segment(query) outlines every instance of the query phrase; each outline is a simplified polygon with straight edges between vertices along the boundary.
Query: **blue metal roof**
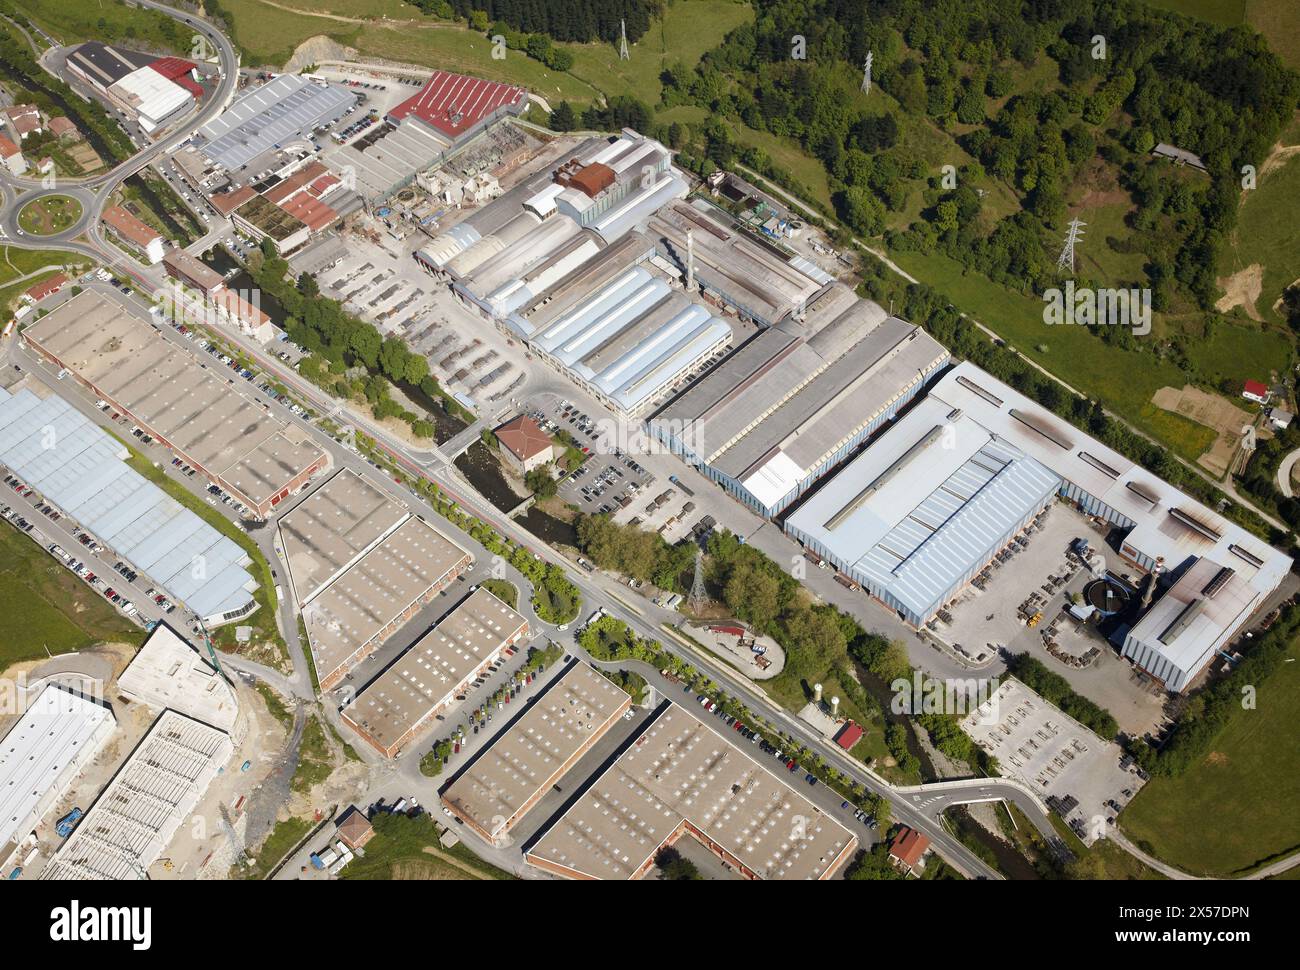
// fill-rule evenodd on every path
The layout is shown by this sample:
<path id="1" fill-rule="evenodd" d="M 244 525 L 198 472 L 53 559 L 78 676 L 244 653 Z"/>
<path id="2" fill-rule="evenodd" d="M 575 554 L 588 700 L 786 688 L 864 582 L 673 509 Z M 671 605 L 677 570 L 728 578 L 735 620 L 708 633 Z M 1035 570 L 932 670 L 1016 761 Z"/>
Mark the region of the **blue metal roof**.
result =
<path id="1" fill-rule="evenodd" d="M 256 582 L 243 567 L 247 560 L 244 550 L 124 463 L 125 448 L 57 395 L 41 399 L 25 388 L 12 396 L 0 388 L 0 461 L 139 571 L 147 575 L 172 598 L 207 618 L 244 607 L 251 601 Z"/>

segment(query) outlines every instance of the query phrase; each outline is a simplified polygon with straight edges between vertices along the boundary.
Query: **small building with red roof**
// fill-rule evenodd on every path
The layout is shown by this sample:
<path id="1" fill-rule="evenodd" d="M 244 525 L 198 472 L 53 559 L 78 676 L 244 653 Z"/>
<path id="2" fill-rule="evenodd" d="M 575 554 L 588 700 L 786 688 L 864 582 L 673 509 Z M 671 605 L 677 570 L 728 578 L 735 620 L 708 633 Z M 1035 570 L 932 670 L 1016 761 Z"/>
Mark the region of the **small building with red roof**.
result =
<path id="1" fill-rule="evenodd" d="M 864 730 L 852 720 L 848 720 L 840 729 L 834 737 L 835 743 L 846 751 L 850 751 L 863 736 Z"/>
<path id="2" fill-rule="evenodd" d="M 28 166 L 25 158 L 17 144 L 5 135 L 0 134 L 0 158 L 12 175 L 20 176 L 25 174 Z"/>
<path id="3" fill-rule="evenodd" d="M 1247 380 L 1244 385 L 1242 396 L 1247 399 L 1262 404 L 1267 404 L 1271 398 L 1271 393 L 1267 386 L 1260 382 L 1252 380 Z"/>
<path id="4" fill-rule="evenodd" d="M 916 874 L 924 868 L 925 859 L 930 847 L 930 841 L 927 836 L 907 826 L 901 826 L 890 841 L 889 854 L 895 865 L 905 869 L 910 873 Z"/>
<path id="5" fill-rule="evenodd" d="M 532 418 L 526 415 L 521 415 L 496 429 L 495 434 L 502 447 L 502 454 L 508 464 L 522 475 L 553 460 L 554 450 L 552 441 Z"/>
<path id="6" fill-rule="evenodd" d="M 165 253 L 163 236 L 121 206 L 113 206 L 104 210 L 101 223 L 116 237 L 142 253 L 150 265 L 160 262 L 164 257 Z"/>
<path id="7" fill-rule="evenodd" d="M 56 293 L 69 282 L 69 278 L 63 273 L 59 273 L 43 281 L 39 282 L 26 290 L 24 295 L 34 303 L 38 302 Z"/>

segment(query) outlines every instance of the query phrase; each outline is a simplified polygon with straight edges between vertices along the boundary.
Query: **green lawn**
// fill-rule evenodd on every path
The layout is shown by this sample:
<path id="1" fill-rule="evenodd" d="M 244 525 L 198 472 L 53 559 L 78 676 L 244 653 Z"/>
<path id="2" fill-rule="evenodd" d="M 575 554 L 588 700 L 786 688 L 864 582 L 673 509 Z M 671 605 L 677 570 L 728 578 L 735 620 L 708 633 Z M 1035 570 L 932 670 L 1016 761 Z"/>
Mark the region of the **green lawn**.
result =
<path id="1" fill-rule="evenodd" d="M 623 94 L 635 96 L 653 107 L 661 98 L 660 75 L 667 66 L 679 62 L 693 68 L 705 52 L 719 45 L 726 34 L 743 24 L 752 22 L 754 13 L 752 5 L 734 0 L 677 0 L 666 8 L 665 16 L 652 24 L 650 30 L 635 43 L 629 45 L 629 60 L 620 60 L 616 45 L 605 43 L 559 45 L 572 52 L 575 59 L 570 73 L 611 96 Z"/>
<path id="2" fill-rule="evenodd" d="M 1300 844 L 1300 752 L 1295 726 L 1300 714 L 1300 651 L 1294 642 L 1285 661 L 1265 683 L 1258 685 L 1257 710 L 1237 710 L 1205 759 L 1178 779 L 1155 778 L 1144 787 L 1120 817 L 1120 825 L 1128 836 L 1163 860 L 1190 873 L 1224 877 L 1245 873 L 1277 856 L 1293 853 Z"/>
<path id="3" fill-rule="evenodd" d="M 412 819 L 406 816 L 380 813 L 372 821 L 376 836 L 365 846 L 364 856 L 358 856 L 341 871 L 340 877 L 349 880 L 513 880 L 514 876 L 481 860 L 461 843 L 447 850 L 439 844 L 437 827 L 430 816 L 425 814 Z"/>
<path id="4" fill-rule="evenodd" d="M 488 579 L 483 582 L 483 587 L 513 609 L 517 609 L 519 594 L 518 588 L 512 583 L 506 580 L 498 579 Z"/>
<path id="5" fill-rule="evenodd" d="M 1253 326 L 1239 326 L 1219 320 L 1208 338 L 1200 337 L 1188 342 L 1188 356 L 1202 377 L 1215 382 L 1222 378 L 1245 380 L 1254 379 L 1268 382 L 1273 371 L 1280 375 L 1290 371 L 1294 345 L 1288 337 L 1277 331 L 1265 331 Z"/>
<path id="6" fill-rule="evenodd" d="M 1219 269 L 1219 276 L 1228 276 L 1254 264 L 1264 267 L 1261 294 L 1255 305 L 1258 317 L 1268 322 L 1283 323 L 1283 318 L 1272 308 L 1284 289 L 1300 277 L 1300 226 L 1295 217 L 1295 202 L 1300 196 L 1300 155 L 1292 155 L 1280 167 L 1261 178 L 1255 190 L 1245 192 L 1239 212 L 1238 224 L 1230 244 L 1224 247 Z"/>
<path id="7" fill-rule="evenodd" d="M 1162 440 L 1182 457 L 1194 461 L 1214 440 L 1214 432 L 1183 417 L 1159 410 L 1151 402 L 1152 394 L 1162 386 L 1182 387 L 1186 377 L 1176 366 L 1150 355 L 1127 351 L 1106 344 L 1081 326 L 1048 326 L 1042 318 L 1043 301 L 1006 289 L 976 272 L 964 274 L 959 263 L 941 254 L 902 253 L 892 256 L 903 269 L 947 296 L 957 308 L 970 314 L 1024 354 L 1078 390 L 1097 398 L 1142 430 Z"/>
<path id="8" fill-rule="evenodd" d="M 51 195 L 39 199 L 25 205 L 18 215 L 19 226 L 27 233 L 37 236 L 53 235 L 68 229 L 75 224 L 82 214 L 82 207 L 77 200 L 65 195 Z"/>
<path id="9" fill-rule="evenodd" d="M 0 601 L 11 605 L 0 616 L 0 670 L 16 662 L 42 658 L 50 654 L 70 653 L 107 641 L 140 644 L 144 632 L 128 621 L 100 596 L 25 534 L 21 533 L 8 521 L 0 522 Z"/>
<path id="10" fill-rule="evenodd" d="M 88 3 L 84 0 L 14 0 L 14 8 L 65 44 L 96 40 L 150 49 L 163 49 L 177 53 L 189 52 L 191 43 L 192 31 L 164 14 L 127 5 L 121 2 L 104 2 Z"/>

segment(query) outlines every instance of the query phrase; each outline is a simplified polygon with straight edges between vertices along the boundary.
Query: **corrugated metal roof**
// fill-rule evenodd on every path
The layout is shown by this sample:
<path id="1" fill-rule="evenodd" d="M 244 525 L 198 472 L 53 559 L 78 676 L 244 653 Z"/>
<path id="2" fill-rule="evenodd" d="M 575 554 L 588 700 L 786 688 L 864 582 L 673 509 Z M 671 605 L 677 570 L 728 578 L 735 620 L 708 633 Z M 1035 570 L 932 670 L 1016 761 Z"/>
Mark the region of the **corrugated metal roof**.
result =
<path id="1" fill-rule="evenodd" d="M 256 582 L 242 566 L 247 557 L 240 547 L 122 462 L 127 450 L 57 395 L 41 399 L 25 388 L 12 395 L 0 389 L 0 461 L 138 570 L 151 577 L 161 589 L 202 616 L 209 617 L 244 607 L 251 601 Z"/>

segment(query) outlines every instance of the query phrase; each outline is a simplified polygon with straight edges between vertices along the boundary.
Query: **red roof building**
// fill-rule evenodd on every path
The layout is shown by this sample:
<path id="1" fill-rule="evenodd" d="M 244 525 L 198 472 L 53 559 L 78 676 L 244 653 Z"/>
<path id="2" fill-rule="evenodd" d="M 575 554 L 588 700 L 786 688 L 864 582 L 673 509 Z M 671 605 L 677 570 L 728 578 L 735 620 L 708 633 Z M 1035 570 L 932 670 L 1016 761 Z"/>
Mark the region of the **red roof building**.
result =
<path id="1" fill-rule="evenodd" d="M 0 159 L 8 159 L 21 153 L 21 151 L 15 143 L 5 135 L 0 134 Z"/>
<path id="2" fill-rule="evenodd" d="M 844 725 L 836 735 L 834 739 L 836 744 L 846 751 L 850 751 L 863 735 L 863 729 L 850 719 Z"/>
<path id="3" fill-rule="evenodd" d="M 495 434 L 503 449 L 508 462 L 523 475 L 553 458 L 553 446 L 551 440 L 534 420 L 526 415 L 521 415 L 496 429 Z"/>
<path id="4" fill-rule="evenodd" d="M 318 200 L 304 190 L 279 206 L 284 210 L 304 223 L 312 233 L 318 233 L 336 222 L 339 218 L 338 212 L 328 205 Z"/>
<path id="5" fill-rule="evenodd" d="M 423 123 L 448 139 L 454 141 L 485 119 L 504 108 L 521 111 L 526 103 L 526 91 L 521 87 L 440 71 L 434 72 L 420 92 L 393 108 L 386 117 L 395 124 L 410 116 Z"/>
<path id="6" fill-rule="evenodd" d="M 144 252 L 151 265 L 161 261 L 164 255 L 163 236 L 121 206 L 113 206 L 104 210 L 102 220 L 103 225 L 120 238 Z"/>
<path id="7" fill-rule="evenodd" d="M 75 124 L 69 118 L 62 116 L 55 116 L 50 119 L 48 123 L 50 131 L 58 138 L 73 141 L 81 139 L 81 135 Z"/>
<path id="8" fill-rule="evenodd" d="M 26 291 L 25 295 L 34 302 L 38 302 L 51 295 L 58 292 L 61 288 L 69 282 L 69 278 L 63 273 L 59 273 L 54 276 L 33 286 Z"/>
<path id="9" fill-rule="evenodd" d="M 148 65 L 151 69 L 184 88 L 197 100 L 204 96 L 203 88 L 195 81 L 193 73 L 196 69 L 196 64 L 178 57 L 164 57 L 153 62 Z"/>
<path id="10" fill-rule="evenodd" d="M 903 825 L 895 835 L 890 844 L 889 852 L 891 857 L 911 871 L 915 870 L 930 847 L 930 841 L 927 836 Z"/>
<path id="11" fill-rule="evenodd" d="M 232 191 L 215 194 L 209 197 L 209 203 L 221 214 L 227 216 L 242 205 L 254 198 L 257 193 L 250 186 L 244 186 Z"/>
<path id="12" fill-rule="evenodd" d="M 22 140 L 32 134 L 42 131 L 41 113 L 37 107 L 30 105 L 15 105 L 4 110 L 14 130 Z"/>
<path id="13" fill-rule="evenodd" d="M 1242 397 L 1266 404 L 1272 395 L 1267 386 L 1260 382 L 1252 380 L 1245 381 Z"/>

